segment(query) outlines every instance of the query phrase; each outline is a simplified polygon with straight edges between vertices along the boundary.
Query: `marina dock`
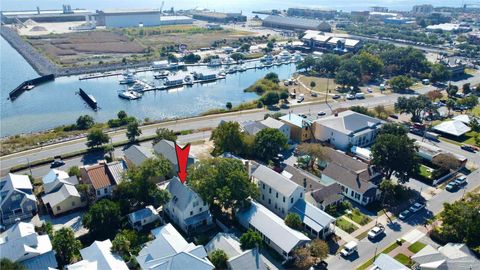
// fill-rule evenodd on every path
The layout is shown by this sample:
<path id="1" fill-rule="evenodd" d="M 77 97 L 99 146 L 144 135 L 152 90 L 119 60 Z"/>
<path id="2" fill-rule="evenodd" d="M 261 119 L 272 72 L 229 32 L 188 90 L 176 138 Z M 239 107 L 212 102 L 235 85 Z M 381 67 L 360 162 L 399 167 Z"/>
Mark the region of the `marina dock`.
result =
<path id="1" fill-rule="evenodd" d="M 93 110 L 97 110 L 98 109 L 98 105 L 96 99 L 91 95 L 86 93 L 83 89 L 79 88 L 79 94 L 82 98 Z"/>
<path id="2" fill-rule="evenodd" d="M 51 74 L 43 76 L 34 79 L 25 81 L 23 82 L 8 94 L 11 101 L 13 101 L 25 91 L 30 89 L 38 85 L 49 81 L 53 81 L 55 78 L 54 74 Z"/>

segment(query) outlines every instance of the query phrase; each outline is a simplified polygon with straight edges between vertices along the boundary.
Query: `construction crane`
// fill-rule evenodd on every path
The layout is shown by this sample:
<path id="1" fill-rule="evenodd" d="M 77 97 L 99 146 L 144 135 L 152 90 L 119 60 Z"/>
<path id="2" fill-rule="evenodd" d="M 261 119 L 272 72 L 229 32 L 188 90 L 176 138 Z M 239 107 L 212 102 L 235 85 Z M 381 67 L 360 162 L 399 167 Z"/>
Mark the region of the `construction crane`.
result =
<path id="1" fill-rule="evenodd" d="M 160 8 L 160 12 L 161 14 L 164 6 L 164 1 L 162 1 L 161 4 Z"/>

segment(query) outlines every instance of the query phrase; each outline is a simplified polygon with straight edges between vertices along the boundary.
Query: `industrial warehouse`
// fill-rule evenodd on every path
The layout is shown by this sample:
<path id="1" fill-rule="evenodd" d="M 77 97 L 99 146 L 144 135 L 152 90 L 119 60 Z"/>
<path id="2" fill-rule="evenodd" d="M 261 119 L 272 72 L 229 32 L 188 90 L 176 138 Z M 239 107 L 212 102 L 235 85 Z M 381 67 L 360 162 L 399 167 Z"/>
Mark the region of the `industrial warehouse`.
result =
<path id="1" fill-rule="evenodd" d="M 317 30 L 325 32 L 331 32 L 331 25 L 326 22 L 320 21 L 320 20 L 290 17 L 272 15 L 267 17 L 263 21 L 262 26 L 267 27 L 283 29 L 288 30 L 303 30 L 301 31 L 308 30 Z"/>
<path id="2" fill-rule="evenodd" d="M 187 24 L 193 24 L 193 19 L 186 16 L 163 16 L 161 10 L 149 9 L 143 10 L 112 10 L 98 11 L 95 14 L 89 15 L 87 20 L 95 21 L 97 26 L 104 26 L 107 28 L 123 28 L 127 27 L 150 26 L 172 25 Z"/>
<path id="3" fill-rule="evenodd" d="M 222 13 L 218 12 L 202 11 L 195 11 L 191 13 L 193 18 L 193 19 L 206 21 L 209 22 L 223 23 L 240 22 L 245 22 L 247 21 L 247 17 L 243 15 L 241 14 L 243 13 Z"/>

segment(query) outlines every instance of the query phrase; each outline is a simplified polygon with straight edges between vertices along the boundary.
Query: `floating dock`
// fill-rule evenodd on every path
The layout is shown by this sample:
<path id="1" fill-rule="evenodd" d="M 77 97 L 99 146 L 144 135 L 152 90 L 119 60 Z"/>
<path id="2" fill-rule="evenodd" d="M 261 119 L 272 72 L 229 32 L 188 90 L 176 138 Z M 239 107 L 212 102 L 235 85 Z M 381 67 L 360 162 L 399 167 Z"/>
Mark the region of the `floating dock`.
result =
<path id="1" fill-rule="evenodd" d="M 11 101 L 13 101 L 25 91 L 28 90 L 29 86 L 36 86 L 43 83 L 50 81 L 53 81 L 55 78 L 54 74 L 51 74 L 43 76 L 34 79 L 25 81 L 22 83 L 9 93 L 9 97 Z"/>
<path id="2" fill-rule="evenodd" d="M 79 94 L 84 100 L 93 110 L 97 110 L 98 109 L 98 105 L 96 100 L 93 96 L 86 93 L 83 89 L 79 88 Z"/>

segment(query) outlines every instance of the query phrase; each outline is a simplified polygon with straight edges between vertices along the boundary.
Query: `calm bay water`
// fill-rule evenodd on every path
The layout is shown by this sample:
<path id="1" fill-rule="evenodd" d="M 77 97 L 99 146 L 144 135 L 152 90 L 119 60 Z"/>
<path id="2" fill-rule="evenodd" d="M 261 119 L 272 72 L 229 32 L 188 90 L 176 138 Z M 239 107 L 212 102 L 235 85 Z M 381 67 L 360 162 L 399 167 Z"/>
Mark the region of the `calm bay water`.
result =
<path id="1" fill-rule="evenodd" d="M 213 108 L 223 108 L 227 102 L 231 102 L 235 105 L 258 98 L 256 94 L 243 92 L 244 89 L 269 72 L 276 72 L 282 80 L 289 78 L 296 68 L 293 64 L 259 70 L 249 70 L 243 73 L 229 74 L 225 80 L 165 91 L 151 91 L 144 94 L 143 98 L 133 101 L 118 98 L 117 91 L 123 88 L 118 82 L 121 78 L 119 76 L 80 81 L 77 76 L 61 77 L 52 82 L 44 84 L 24 93 L 14 101 L 7 100 L 8 93 L 22 81 L 34 77 L 35 73 L 20 55 L 2 39 L 1 116 L 1 137 L 26 132 L 39 131 L 74 122 L 79 115 L 88 114 L 94 117 L 96 121 L 106 121 L 111 118 L 115 118 L 118 111 L 122 110 L 138 118 L 162 119 L 178 117 L 194 116 Z M 101 109 L 96 112 L 92 111 L 76 93 L 80 87 L 88 93 L 94 95 Z M 146 81 L 153 81 L 152 72 L 138 73 L 137 77 Z"/>

